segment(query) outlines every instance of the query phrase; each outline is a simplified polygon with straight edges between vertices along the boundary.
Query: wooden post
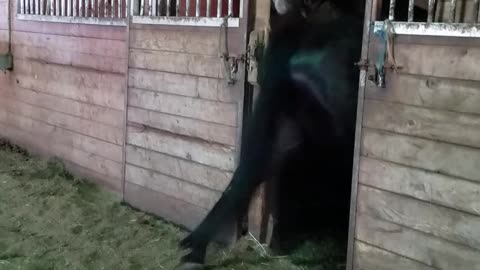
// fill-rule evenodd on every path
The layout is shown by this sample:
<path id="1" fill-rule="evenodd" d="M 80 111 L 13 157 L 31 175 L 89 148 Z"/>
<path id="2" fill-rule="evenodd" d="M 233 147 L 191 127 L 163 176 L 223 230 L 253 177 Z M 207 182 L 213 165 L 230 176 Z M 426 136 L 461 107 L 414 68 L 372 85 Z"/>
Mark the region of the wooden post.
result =
<path id="1" fill-rule="evenodd" d="M 260 242 L 266 243 L 265 242 L 269 243 L 271 236 L 271 228 L 270 231 L 268 227 L 270 216 L 270 210 L 266 199 L 268 191 L 267 185 L 264 183 L 256 191 L 251 201 L 248 216 L 248 224 L 249 230 L 255 238 L 256 237 Z M 258 39 L 263 39 L 259 41 L 265 43 L 268 35 L 270 12 L 270 1 L 257 0 L 253 2 L 255 10 L 254 29 L 250 34 L 250 38 L 249 45 L 251 49 L 255 47 L 253 45 Z M 256 79 L 257 70 L 248 70 L 248 82 L 254 85 L 253 102 L 254 103 L 258 94 L 259 90 Z M 251 63 L 252 67 L 256 63 Z"/>

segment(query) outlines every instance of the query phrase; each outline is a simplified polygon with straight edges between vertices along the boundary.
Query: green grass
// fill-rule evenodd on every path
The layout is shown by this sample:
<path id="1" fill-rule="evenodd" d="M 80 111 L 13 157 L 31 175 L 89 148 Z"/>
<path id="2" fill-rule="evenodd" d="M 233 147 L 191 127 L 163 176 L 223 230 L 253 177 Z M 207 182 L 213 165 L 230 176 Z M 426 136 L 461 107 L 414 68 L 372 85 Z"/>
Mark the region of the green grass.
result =
<path id="1" fill-rule="evenodd" d="M 21 149 L 0 140 L 0 269 L 48 270 L 53 269 L 115 269 L 173 269 L 183 252 L 177 248 L 178 241 L 186 234 L 180 228 L 121 204 L 114 195 L 98 189 L 93 185 L 72 176 L 65 170 L 60 162 L 53 160 L 48 161 L 33 157 Z M 307 243 L 288 257 L 276 257 L 268 255 L 249 238 L 242 240 L 229 250 L 211 248 L 208 258 L 209 269 L 228 270 L 279 269 L 306 269 L 329 270 L 341 269 L 338 258 L 343 258 L 338 246 L 332 240 L 319 244 Z"/>

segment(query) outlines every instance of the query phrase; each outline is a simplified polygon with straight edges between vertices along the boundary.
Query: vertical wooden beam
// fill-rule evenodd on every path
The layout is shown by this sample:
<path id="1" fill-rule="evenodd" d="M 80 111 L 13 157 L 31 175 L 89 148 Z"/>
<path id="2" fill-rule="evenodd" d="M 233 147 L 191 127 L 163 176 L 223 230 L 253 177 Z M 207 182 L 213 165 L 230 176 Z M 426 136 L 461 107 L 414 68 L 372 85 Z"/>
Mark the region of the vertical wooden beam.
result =
<path id="1" fill-rule="evenodd" d="M 390 21 L 394 21 L 395 17 L 394 15 L 395 15 L 396 0 L 390 0 L 389 15 L 389 19 Z"/>
<path id="2" fill-rule="evenodd" d="M 347 255 L 347 263 L 346 270 L 353 270 L 355 239 L 356 220 L 357 208 L 358 185 L 359 175 L 360 153 L 362 133 L 363 112 L 365 91 L 367 79 L 367 69 L 360 69 L 359 89 L 357 103 L 357 108 L 355 136 L 355 141 L 353 155 L 353 159 L 352 178 L 350 207 L 349 224 Z M 369 42 L 371 33 L 370 28 L 372 24 L 372 21 L 377 18 L 372 18 L 372 0 L 367 0 L 365 4 L 365 12 L 362 42 L 361 53 L 361 60 L 368 59 L 369 55 L 368 56 Z"/>
<path id="3" fill-rule="evenodd" d="M 456 3 L 457 1 L 455 0 L 451 0 L 450 2 L 449 19 L 451 23 L 454 23 L 455 21 Z"/>
<path id="4" fill-rule="evenodd" d="M 479 20 L 479 0 L 473 0 L 473 22 L 477 22 L 478 24 Z"/>
<path id="5" fill-rule="evenodd" d="M 217 18 L 220 18 L 222 13 L 222 0 L 217 0 Z"/>
<path id="6" fill-rule="evenodd" d="M 428 13 L 427 22 L 429 23 L 433 22 L 435 6 L 436 4 L 436 0 L 429 0 L 428 5 Z"/>
<path id="7" fill-rule="evenodd" d="M 126 172 L 126 157 L 127 135 L 128 111 L 128 96 L 129 74 L 129 60 L 130 58 L 128 54 L 125 60 L 124 90 L 124 98 L 123 130 L 122 156 L 122 200 L 125 201 Z M 131 16 L 128 16 L 128 12 L 125 13 L 126 21 L 126 38 L 127 54 L 131 53 L 130 52 L 130 24 Z M 132 1 L 125 0 L 125 7 L 127 12 L 130 7 L 131 13 L 138 11 L 139 0 L 130 0 Z"/>
<path id="8" fill-rule="evenodd" d="M 409 0 L 408 15 L 408 22 L 413 22 L 414 18 L 414 0 Z"/>

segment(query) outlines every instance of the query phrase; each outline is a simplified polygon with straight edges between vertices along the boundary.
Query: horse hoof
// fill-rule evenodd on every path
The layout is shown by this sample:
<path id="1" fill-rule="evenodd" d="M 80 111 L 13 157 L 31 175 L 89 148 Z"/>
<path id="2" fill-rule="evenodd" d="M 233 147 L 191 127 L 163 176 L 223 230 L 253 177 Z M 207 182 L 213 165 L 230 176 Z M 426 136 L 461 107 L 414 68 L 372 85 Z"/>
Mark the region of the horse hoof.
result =
<path id="1" fill-rule="evenodd" d="M 193 243 L 193 237 L 191 233 L 190 235 L 189 235 L 182 240 L 180 242 L 180 247 L 184 249 L 187 249 L 192 247 Z"/>
<path id="2" fill-rule="evenodd" d="M 187 262 L 189 263 L 182 263 L 175 268 L 175 270 L 204 270 L 205 268 L 203 264 L 197 263 Z"/>

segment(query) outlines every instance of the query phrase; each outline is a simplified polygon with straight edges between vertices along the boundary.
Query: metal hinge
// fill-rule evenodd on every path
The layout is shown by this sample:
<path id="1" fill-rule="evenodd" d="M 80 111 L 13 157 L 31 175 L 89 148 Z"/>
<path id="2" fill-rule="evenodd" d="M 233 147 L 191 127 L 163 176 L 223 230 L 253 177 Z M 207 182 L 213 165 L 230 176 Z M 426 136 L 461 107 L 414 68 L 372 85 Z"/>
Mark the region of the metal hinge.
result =
<path id="1" fill-rule="evenodd" d="M 223 60 L 224 64 L 224 68 L 227 74 L 225 74 L 227 81 L 228 84 L 232 85 L 236 83 L 237 79 L 236 80 L 236 75 L 238 71 L 239 63 L 246 63 L 248 66 L 249 60 L 248 62 L 249 54 L 248 52 L 237 56 L 232 56 L 225 54 L 219 57 Z"/>
<path id="2" fill-rule="evenodd" d="M 382 66 L 384 67 L 380 69 L 375 65 L 371 64 L 370 63 L 368 59 L 361 59 L 361 60 L 355 63 L 355 65 L 359 67 L 359 69 L 368 71 L 368 68 L 371 67 L 373 68 L 374 72 L 373 74 L 369 74 L 367 77 L 368 80 L 373 82 L 379 87 L 385 88 L 385 72 L 386 70 L 390 70 L 395 71 L 399 69 L 402 69 L 402 66 L 386 65 Z"/>

